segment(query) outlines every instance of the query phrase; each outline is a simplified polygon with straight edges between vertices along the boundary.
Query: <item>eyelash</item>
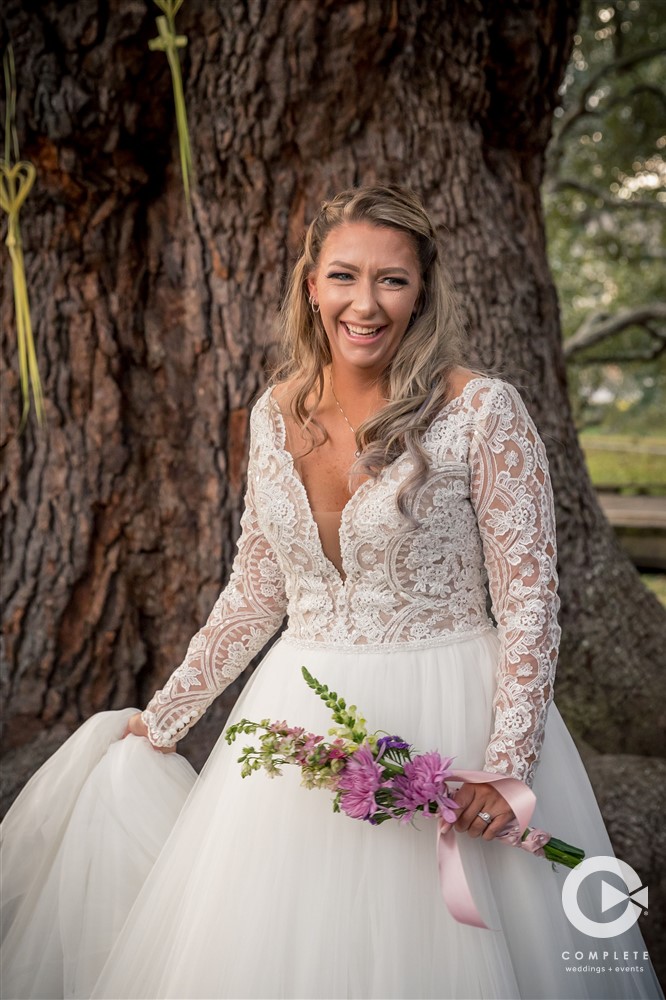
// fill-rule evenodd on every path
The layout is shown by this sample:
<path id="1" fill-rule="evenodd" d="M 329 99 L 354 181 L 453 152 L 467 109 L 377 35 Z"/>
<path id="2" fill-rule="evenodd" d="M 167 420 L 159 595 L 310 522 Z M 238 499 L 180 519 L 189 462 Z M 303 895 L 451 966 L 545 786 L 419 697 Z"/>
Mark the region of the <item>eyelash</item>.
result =
<path id="1" fill-rule="evenodd" d="M 402 278 L 388 276 L 381 280 L 396 283 L 390 287 L 402 287 L 408 284 L 407 280 Z M 335 279 L 337 280 L 347 278 L 352 278 L 353 276 L 347 272 L 334 272 L 326 276 L 330 279 Z"/>

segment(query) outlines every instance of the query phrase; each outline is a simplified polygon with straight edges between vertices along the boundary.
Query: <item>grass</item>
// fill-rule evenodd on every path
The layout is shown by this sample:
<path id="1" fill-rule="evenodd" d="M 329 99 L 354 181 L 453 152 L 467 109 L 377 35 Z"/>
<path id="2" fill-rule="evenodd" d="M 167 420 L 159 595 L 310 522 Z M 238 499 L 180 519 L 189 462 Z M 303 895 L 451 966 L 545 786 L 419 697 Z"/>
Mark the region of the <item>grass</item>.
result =
<path id="1" fill-rule="evenodd" d="M 580 438 L 590 475 L 596 488 L 616 489 L 626 494 L 666 495 L 666 437 L 655 436 L 597 435 L 585 431 Z"/>
<path id="2" fill-rule="evenodd" d="M 585 431 L 580 437 L 592 483 L 598 488 L 615 489 L 626 495 L 646 494 L 659 496 L 666 495 L 666 437 L 600 434 Z M 654 592 L 662 604 L 666 607 L 666 574 L 646 573 L 641 575 L 642 582 Z"/>
<path id="3" fill-rule="evenodd" d="M 664 606 L 666 607 L 666 574 L 641 574 L 642 581 L 647 587 L 653 591 Z"/>

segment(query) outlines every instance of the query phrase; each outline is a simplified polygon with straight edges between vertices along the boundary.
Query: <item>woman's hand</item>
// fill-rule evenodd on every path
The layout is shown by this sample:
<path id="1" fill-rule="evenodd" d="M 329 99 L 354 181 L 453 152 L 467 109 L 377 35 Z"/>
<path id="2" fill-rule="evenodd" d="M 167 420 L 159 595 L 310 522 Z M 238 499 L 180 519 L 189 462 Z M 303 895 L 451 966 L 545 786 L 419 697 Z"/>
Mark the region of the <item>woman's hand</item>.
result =
<path id="1" fill-rule="evenodd" d="M 141 713 L 137 713 L 130 717 L 122 737 L 123 739 L 130 734 L 141 737 L 147 738 L 148 734 L 148 730 L 146 725 L 141 718 Z M 170 747 L 153 747 L 163 753 L 174 753 L 176 749 L 175 745 Z"/>
<path id="2" fill-rule="evenodd" d="M 491 841 L 516 816 L 505 800 L 493 785 L 485 783 L 465 783 L 453 793 L 452 798 L 461 806 L 457 811 L 457 820 L 453 827 L 459 832 L 468 832 L 472 838 L 481 837 Z M 483 811 L 491 816 L 492 820 L 487 822 L 476 814 Z"/>

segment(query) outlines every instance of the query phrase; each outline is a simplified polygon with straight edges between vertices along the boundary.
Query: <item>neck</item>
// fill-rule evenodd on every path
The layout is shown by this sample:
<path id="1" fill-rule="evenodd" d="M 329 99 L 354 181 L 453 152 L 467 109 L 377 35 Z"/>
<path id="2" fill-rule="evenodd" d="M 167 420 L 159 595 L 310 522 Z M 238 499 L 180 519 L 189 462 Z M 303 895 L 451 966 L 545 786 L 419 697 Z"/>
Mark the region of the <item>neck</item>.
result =
<path id="1" fill-rule="evenodd" d="M 363 369 L 346 367 L 342 368 L 334 363 L 325 369 L 325 391 L 330 389 L 330 379 L 332 374 L 333 387 L 336 397 L 348 418 L 356 426 L 369 416 L 373 412 L 385 404 L 386 400 L 381 389 L 379 378 L 376 372 Z"/>

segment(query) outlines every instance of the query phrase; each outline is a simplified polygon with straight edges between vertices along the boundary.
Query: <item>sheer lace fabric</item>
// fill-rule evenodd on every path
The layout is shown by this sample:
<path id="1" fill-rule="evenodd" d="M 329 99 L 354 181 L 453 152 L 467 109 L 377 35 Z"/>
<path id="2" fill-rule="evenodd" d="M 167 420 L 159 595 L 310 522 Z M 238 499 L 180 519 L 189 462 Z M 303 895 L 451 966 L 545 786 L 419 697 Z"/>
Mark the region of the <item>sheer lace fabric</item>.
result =
<path id="1" fill-rule="evenodd" d="M 334 566 L 343 580 L 345 579 L 344 569 L 342 562 L 340 539 L 340 531 L 342 511 L 313 511 L 312 515 L 317 525 L 322 549 L 326 557 Z"/>
<path id="2" fill-rule="evenodd" d="M 486 610 L 486 586 L 488 582 L 501 647 L 494 704 L 494 727 L 486 751 L 486 769 L 514 775 L 531 784 L 538 761 L 553 685 L 559 639 L 555 527 L 552 495 L 544 446 L 517 390 L 501 379 L 480 377 L 469 381 L 460 395 L 445 405 L 422 438 L 431 460 L 431 470 L 416 499 L 417 531 L 406 525 L 395 504 L 395 493 L 413 467 L 406 454 L 359 487 L 340 514 L 339 537 L 344 579 L 324 551 L 319 528 L 285 442 L 285 422 L 269 387 L 252 408 L 248 484 L 238 549 L 229 582 L 218 599 L 205 626 L 192 638 L 184 660 L 142 713 L 155 746 L 173 745 L 250 661 L 289 616 L 283 641 L 348 649 L 416 648 L 468 638 L 495 627 Z"/>

